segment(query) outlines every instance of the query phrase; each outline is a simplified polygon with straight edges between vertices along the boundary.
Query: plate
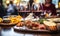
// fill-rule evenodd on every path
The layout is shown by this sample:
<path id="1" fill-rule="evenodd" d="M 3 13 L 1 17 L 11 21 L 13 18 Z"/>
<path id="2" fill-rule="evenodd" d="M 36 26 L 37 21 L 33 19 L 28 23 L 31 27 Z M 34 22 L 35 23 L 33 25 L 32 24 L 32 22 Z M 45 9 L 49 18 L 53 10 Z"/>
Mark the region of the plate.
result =
<path id="1" fill-rule="evenodd" d="M 14 26 L 14 30 L 19 31 L 30 32 L 35 32 L 33 33 L 38 32 L 45 32 L 50 33 L 52 31 L 46 30 L 41 30 L 43 29 L 39 30 L 35 30 L 29 29 L 28 28 L 23 26 L 24 27 L 20 27 Z"/>
<path id="2" fill-rule="evenodd" d="M 17 25 L 14 23 L 0 23 L 0 25 L 5 26 L 6 26 Z"/>

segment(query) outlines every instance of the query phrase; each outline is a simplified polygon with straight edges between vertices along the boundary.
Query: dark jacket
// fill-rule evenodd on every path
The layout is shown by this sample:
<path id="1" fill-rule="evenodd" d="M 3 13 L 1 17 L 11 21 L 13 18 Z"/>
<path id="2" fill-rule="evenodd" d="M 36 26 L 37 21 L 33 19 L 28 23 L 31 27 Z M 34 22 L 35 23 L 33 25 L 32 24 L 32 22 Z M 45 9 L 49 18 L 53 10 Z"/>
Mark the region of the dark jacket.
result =
<path id="1" fill-rule="evenodd" d="M 0 17 L 3 17 L 5 14 L 3 5 L 1 5 L 0 8 Z"/>

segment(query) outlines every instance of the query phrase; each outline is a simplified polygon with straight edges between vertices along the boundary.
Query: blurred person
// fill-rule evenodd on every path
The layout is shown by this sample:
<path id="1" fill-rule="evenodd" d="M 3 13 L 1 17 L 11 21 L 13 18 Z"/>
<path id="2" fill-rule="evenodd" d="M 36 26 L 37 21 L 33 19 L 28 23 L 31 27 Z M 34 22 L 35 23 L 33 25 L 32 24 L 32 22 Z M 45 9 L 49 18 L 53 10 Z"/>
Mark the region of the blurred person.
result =
<path id="1" fill-rule="evenodd" d="M 42 11 L 47 13 L 51 13 L 51 15 L 56 15 L 56 10 L 55 6 L 52 2 L 52 0 L 45 0 L 45 4 L 44 2 L 41 6 L 41 9 Z"/>
<path id="2" fill-rule="evenodd" d="M 11 0 L 10 3 L 6 6 L 8 6 L 7 9 L 7 15 L 12 15 L 10 14 L 14 12 L 14 8 L 13 3 Z"/>
<path id="3" fill-rule="evenodd" d="M 7 15 L 13 15 L 17 14 L 16 11 L 17 11 L 16 6 L 14 6 L 12 1 L 9 2 L 11 3 L 6 5 L 8 6 L 7 9 Z"/>
<path id="4" fill-rule="evenodd" d="M 37 10 L 35 11 L 39 11 L 40 3 L 38 1 L 40 0 L 33 0 L 33 2 L 32 6 L 34 11 Z"/>

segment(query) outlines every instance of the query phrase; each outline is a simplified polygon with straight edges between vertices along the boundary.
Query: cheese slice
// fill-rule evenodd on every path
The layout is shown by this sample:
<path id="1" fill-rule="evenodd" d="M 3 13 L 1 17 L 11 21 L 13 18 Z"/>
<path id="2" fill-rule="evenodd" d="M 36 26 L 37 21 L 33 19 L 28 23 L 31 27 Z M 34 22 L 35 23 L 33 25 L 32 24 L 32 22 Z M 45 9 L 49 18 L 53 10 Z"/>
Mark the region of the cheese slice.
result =
<path id="1" fill-rule="evenodd" d="M 55 23 L 51 21 L 44 21 L 43 23 L 47 26 L 56 26 L 56 23 Z"/>

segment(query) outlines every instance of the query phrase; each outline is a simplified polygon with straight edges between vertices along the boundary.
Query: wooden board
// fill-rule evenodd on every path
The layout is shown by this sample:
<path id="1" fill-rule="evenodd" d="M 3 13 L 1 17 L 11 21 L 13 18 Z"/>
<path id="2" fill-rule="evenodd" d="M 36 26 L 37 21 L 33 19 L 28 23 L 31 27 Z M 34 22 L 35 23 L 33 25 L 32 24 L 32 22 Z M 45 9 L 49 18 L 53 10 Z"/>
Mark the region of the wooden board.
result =
<path id="1" fill-rule="evenodd" d="M 19 31 L 30 32 L 34 32 L 32 33 L 39 32 L 46 33 L 50 33 L 52 31 L 46 30 L 34 30 L 22 27 L 20 27 L 14 26 L 14 30 Z"/>
<path id="2" fill-rule="evenodd" d="M 1 26 L 6 26 L 17 25 L 15 23 L 0 23 Z"/>

